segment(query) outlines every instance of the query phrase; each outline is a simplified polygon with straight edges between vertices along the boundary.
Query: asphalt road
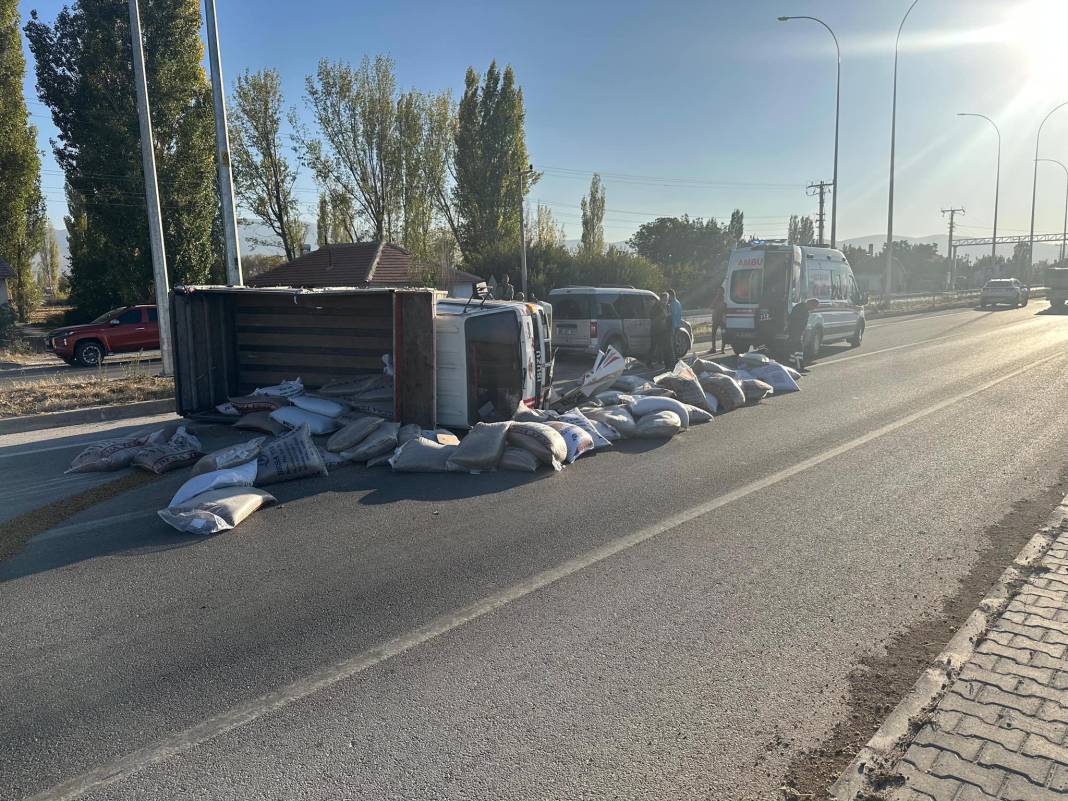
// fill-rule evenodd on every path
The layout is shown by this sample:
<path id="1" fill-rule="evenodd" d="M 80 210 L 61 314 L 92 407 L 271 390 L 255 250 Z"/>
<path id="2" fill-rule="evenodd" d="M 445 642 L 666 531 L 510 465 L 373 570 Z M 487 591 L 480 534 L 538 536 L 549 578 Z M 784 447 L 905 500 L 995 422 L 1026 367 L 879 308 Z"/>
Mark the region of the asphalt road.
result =
<path id="1" fill-rule="evenodd" d="M 68 365 L 56 358 L 55 364 L 37 365 L 26 367 L 10 367 L 0 370 L 0 389 L 13 386 L 44 381 L 55 383 L 75 382 L 97 377 L 112 378 L 122 378 L 138 372 L 147 373 L 158 373 L 160 368 L 160 358 L 157 351 L 141 357 L 134 357 L 122 355 L 108 357 L 100 367 L 88 368 Z"/>
<path id="2" fill-rule="evenodd" d="M 964 311 L 872 322 L 861 350 L 830 349 L 802 383 L 803 391 L 729 414 L 664 444 L 624 443 L 552 475 L 405 476 L 353 467 L 337 470 L 326 480 L 276 485 L 280 505 L 258 513 L 234 532 L 196 541 L 176 536 L 152 516 L 182 479 L 172 476 L 83 512 L 0 567 L 0 797 L 119 799 L 772 799 L 793 754 L 823 739 L 844 712 L 846 676 L 860 660 L 940 604 L 980 556 L 979 533 L 1013 506 L 1056 483 L 1068 461 L 1068 406 L 1064 402 L 1068 317 L 1044 315 L 1036 303 L 1020 311 Z M 57 475 L 70 458 L 74 443 L 0 442 L 1 475 Z"/>

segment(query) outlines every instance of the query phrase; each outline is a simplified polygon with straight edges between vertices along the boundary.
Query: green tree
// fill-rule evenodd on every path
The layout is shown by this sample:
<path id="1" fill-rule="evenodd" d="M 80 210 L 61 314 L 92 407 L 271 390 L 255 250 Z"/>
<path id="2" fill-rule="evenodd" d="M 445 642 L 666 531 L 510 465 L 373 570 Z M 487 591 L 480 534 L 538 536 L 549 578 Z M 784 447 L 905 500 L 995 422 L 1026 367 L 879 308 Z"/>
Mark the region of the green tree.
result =
<path id="1" fill-rule="evenodd" d="M 482 78 L 472 67 L 466 72 L 464 92 L 458 108 L 453 151 L 453 185 L 450 202 L 442 208 L 455 235 L 466 265 L 478 272 L 487 268 L 495 273 L 514 272 L 518 265 L 519 241 L 519 210 L 523 192 L 535 183 L 540 176 L 527 174 L 529 160 L 525 141 L 523 96 L 510 65 L 501 73 L 494 61 Z"/>
<path id="2" fill-rule="evenodd" d="M 320 247 L 330 244 L 331 240 L 331 214 L 328 195 L 324 192 L 320 192 L 319 196 L 318 207 L 316 222 L 316 236 L 317 246 Z"/>
<path id="3" fill-rule="evenodd" d="M 352 198 L 343 192 L 333 192 L 330 198 L 330 230 L 333 243 L 338 243 L 342 244 L 355 242 L 360 240 Z"/>
<path id="4" fill-rule="evenodd" d="M 45 227 L 42 247 L 40 253 L 41 268 L 45 287 L 54 294 L 58 291 L 61 271 L 61 259 L 58 240 L 49 222 Z"/>
<path id="5" fill-rule="evenodd" d="M 348 197 L 370 225 L 375 240 L 387 239 L 391 233 L 396 209 L 397 177 L 396 130 L 396 83 L 393 60 L 380 54 L 372 61 L 366 56 L 357 70 L 345 63 L 320 60 L 316 75 L 306 78 L 306 99 L 320 138 L 315 137 L 297 122 L 298 140 L 319 181 L 333 193 Z"/>
<path id="6" fill-rule="evenodd" d="M 38 94 L 51 111 L 59 136 L 53 142 L 54 153 L 65 174 L 68 193 L 72 299 L 83 315 L 94 315 L 118 304 L 149 301 L 153 296 L 151 259 L 148 243 L 138 122 L 133 85 L 128 4 L 119 0 L 80 0 L 60 11 L 52 25 L 42 22 L 35 11 L 25 29 L 35 59 Z M 170 283 L 210 283 L 223 275 L 214 154 L 213 113 L 209 85 L 202 65 L 201 18 L 198 0 L 156 0 L 142 5 L 143 36 Z"/>
<path id="7" fill-rule="evenodd" d="M 25 322 L 31 313 L 40 306 L 43 294 L 35 276 L 32 260 L 39 251 L 43 243 L 45 229 L 48 224 L 45 203 L 39 187 L 39 179 L 35 178 L 32 186 L 30 198 L 23 212 L 22 231 L 22 238 L 16 243 L 12 265 L 15 274 L 12 287 L 11 299 L 15 306 L 20 321 Z"/>
<path id="8" fill-rule="evenodd" d="M 604 252 L 605 243 L 604 237 L 605 191 L 599 173 L 594 173 L 591 183 L 589 194 L 581 199 L 581 211 L 582 227 L 580 252 L 587 257 L 598 255 Z"/>
<path id="9" fill-rule="evenodd" d="M 25 65 L 19 29 L 18 3 L 14 0 L 0 0 L 0 256 L 15 269 L 15 304 L 24 320 L 28 297 L 32 292 L 28 284 L 35 288 L 29 260 L 38 248 L 31 248 L 41 231 L 34 229 L 41 203 L 39 180 L 40 159 L 36 146 L 36 128 L 30 124 L 22 87 Z M 17 297 L 21 292 L 22 302 Z"/>
<path id="10" fill-rule="evenodd" d="M 725 229 L 714 219 L 692 218 L 685 215 L 679 217 L 664 217 L 642 224 L 628 242 L 638 254 L 661 266 L 669 282 L 680 292 L 688 295 L 691 302 L 697 303 L 707 295 L 709 302 L 716 287 L 722 283 L 730 248 L 737 243 L 730 239 L 729 228 Z"/>
<path id="11" fill-rule="evenodd" d="M 298 175 L 297 167 L 290 164 L 285 155 L 281 138 L 281 127 L 283 98 L 279 74 L 274 69 L 267 68 L 254 73 L 247 70 L 237 78 L 232 103 L 232 149 L 235 185 L 239 199 L 258 221 L 270 229 L 281 245 L 288 261 L 300 256 L 307 228 L 300 218 L 300 211 L 294 188 Z"/>
<path id="12" fill-rule="evenodd" d="M 815 230 L 812 218 L 807 216 L 803 217 L 796 215 L 792 215 L 789 220 L 788 235 L 788 239 L 789 243 L 803 246 L 812 245 L 815 241 Z"/>
<path id="13" fill-rule="evenodd" d="M 729 247 L 735 247 L 738 243 L 742 241 L 744 234 L 744 213 L 737 209 L 732 212 L 730 220 L 727 227 L 727 243 Z"/>

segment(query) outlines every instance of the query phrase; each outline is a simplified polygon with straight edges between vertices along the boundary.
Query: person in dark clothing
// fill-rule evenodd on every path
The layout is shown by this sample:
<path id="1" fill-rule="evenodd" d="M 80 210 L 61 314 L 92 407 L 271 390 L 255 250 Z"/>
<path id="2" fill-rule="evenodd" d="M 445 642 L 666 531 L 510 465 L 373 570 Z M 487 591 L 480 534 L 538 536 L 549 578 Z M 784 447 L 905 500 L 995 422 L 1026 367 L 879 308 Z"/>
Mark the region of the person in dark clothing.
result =
<path id="1" fill-rule="evenodd" d="M 514 286 L 510 283 L 509 274 L 505 273 L 502 281 L 498 286 L 494 294 L 495 299 L 509 301 L 514 300 L 515 290 Z"/>
<path id="2" fill-rule="evenodd" d="M 796 304 L 790 314 L 787 325 L 788 341 L 788 346 L 787 350 L 791 360 L 796 364 L 798 371 L 804 368 L 804 346 L 805 332 L 807 328 L 811 311 L 819 308 L 819 299 L 811 298 L 804 302 Z"/>
<path id="3" fill-rule="evenodd" d="M 651 349 L 649 359 L 650 364 L 654 364 L 658 361 L 662 361 L 667 369 L 671 370 L 674 366 L 671 330 L 671 316 L 670 301 L 668 296 L 665 292 L 651 307 L 650 314 Z"/>

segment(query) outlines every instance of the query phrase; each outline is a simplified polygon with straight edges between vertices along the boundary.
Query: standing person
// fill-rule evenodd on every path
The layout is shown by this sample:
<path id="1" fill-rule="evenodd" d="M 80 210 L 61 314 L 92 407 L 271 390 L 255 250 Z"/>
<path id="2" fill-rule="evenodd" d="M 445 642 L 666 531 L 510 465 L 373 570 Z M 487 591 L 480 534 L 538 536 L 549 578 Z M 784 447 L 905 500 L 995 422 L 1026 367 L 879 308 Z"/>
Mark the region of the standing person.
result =
<path id="1" fill-rule="evenodd" d="M 815 298 L 810 298 L 804 302 L 796 304 L 790 314 L 787 325 L 788 337 L 788 345 L 787 349 L 789 357 L 795 364 L 799 371 L 804 369 L 804 346 L 805 332 L 808 326 L 811 311 L 818 309 L 820 304 L 819 300 Z"/>
<path id="2" fill-rule="evenodd" d="M 683 354 L 676 353 L 676 334 L 682 326 L 683 320 L 683 308 L 674 289 L 669 289 L 668 294 L 669 299 L 670 319 L 671 327 L 669 335 L 669 344 L 671 356 L 671 364 L 668 369 L 673 369 L 677 361 Z"/>
<path id="3" fill-rule="evenodd" d="M 669 370 L 673 367 L 670 349 L 670 333 L 671 317 L 668 293 L 663 293 L 657 301 L 653 303 L 650 312 L 650 323 L 651 345 L 650 354 L 648 360 L 651 366 L 661 360 Z"/>
<path id="4" fill-rule="evenodd" d="M 515 296 L 515 287 L 510 283 L 509 274 L 505 273 L 500 284 L 499 284 L 495 293 L 495 298 L 499 300 L 512 301 Z"/>
<path id="5" fill-rule="evenodd" d="M 724 288 L 720 285 L 717 289 L 711 305 L 712 317 L 712 345 L 710 353 L 716 353 L 716 339 L 718 331 L 721 338 L 721 347 L 719 352 L 725 353 L 726 345 L 725 334 L 726 336 L 725 319 L 727 306 L 725 298 Z"/>

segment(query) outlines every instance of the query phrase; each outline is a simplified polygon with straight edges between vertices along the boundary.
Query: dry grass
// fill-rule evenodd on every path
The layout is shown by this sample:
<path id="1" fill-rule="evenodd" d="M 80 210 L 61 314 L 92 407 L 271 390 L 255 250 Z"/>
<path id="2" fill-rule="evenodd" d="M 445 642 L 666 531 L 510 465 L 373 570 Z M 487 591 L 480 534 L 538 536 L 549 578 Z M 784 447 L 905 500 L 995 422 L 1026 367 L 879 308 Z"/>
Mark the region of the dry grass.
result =
<path id="1" fill-rule="evenodd" d="M 26 322 L 30 325 L 37 326 L 44 326 L 53 327 L 62 325 L 67 312 L 74 308 L 69 305 L 47 305 L 40 307 L 29 314 Z"/>
<path id="2" fill-rule="evenodd" d="M 0 362 L 5 362 L 20 365 L 25 365 L 39 363 L 42 359 L 42 354 L 32 352 L 28 347 L 24 346 L 21 340 L 16 340 L 16 345 L 0 348 Z"/>
<path id="3" fill-rule="evenodd" d="M 172 397 L 174 392 L 172 379 L 130 370 L 129 374 L 116 377 L 99 376 L 75 381 L 65 381 L 55 376 L 39 381 L 16 384 L 0 393 L 0 417 L 19 416 Z"/>

